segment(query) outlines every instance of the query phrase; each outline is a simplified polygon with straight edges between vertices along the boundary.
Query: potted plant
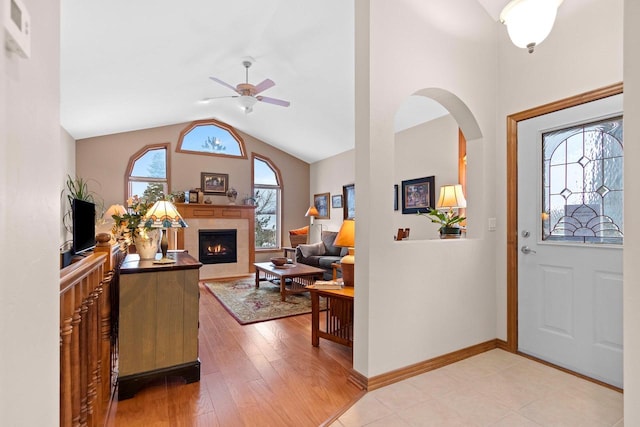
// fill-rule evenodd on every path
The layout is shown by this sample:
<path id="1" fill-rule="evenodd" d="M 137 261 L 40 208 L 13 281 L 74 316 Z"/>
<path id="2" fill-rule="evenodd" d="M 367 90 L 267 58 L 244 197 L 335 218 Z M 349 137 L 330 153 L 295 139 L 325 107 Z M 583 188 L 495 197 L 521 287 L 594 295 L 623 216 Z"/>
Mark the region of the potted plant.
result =
<path id="1" fill-rule="evenodd" d="M 144 191 L 142 198 L 135 195 L 127 201 L 128 209 L 124 215 L 112 215 L 115 222 L 113 233 L 118 241 L 122 242 L 128 245 L 134 244 L 136 248 L 136 252 L 140 255 L 141 259 L 150 259 L 154 258 L 158 248 L 160 233 L 159 235 L 158 229 L 145 227 L 142 220 L 149 209 L 153 206 L 156 201 L 164 198 L 161 189 L 151 188 L 151 186 Z"/>
<path id="2" fill-rule="evenodd" d="M 61 199 L 65 194 L 68 201 L 68 207 L 65 211 L 63 218 L 63 224 L 66 230 L 71 233 L 71 228 L 72 214 L 71 207 L 74 199 L 82 200 L 96 204 L 98 214 L 103 208 L 103 202 L 95 192 L 89 189 L 89 181 L 81 177 L 74 177 L 67 175 L 65 184 L 66 188 L 61 191 Z"/>
<path id="3" fill-rule="evenodd" d="M 436 209 L 431 208 L 426 212 L 418 212 L 418 215 L 426 217 L 432 222 L 440 225 L 439 231 L 441 239 L 456 238 L 461 238 L 462 229 L 459 224 L 467 218 L 454 214 L 453 209 L 449 209 L 447 212 L 443 212 Z"/>

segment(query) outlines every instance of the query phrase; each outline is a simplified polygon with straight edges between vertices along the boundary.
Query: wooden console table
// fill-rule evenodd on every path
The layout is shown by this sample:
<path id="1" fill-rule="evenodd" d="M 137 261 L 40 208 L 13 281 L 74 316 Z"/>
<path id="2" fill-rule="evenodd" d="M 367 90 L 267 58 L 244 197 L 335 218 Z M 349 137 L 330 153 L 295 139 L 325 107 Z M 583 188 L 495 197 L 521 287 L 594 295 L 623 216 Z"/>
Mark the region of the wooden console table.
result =
<path id="1" fill-rule="evenodd" d="M 175 264 L 154 264 L 152 260 L 141 260 L 137 254 L 127 255 L 120 270 L 119 315 L 119 354 L 118 399 L 132 398 L 138 390 L 151 380 L 165 376 L 181 376 L 189 383 L 200 380 L 200 364 L 198 352 L 199 292 L 198 284 L 199 268 L 203 265 L 187 253 L 176 252 L 169 255 L 177 260 Z"/>
<path id="2" fill-rule="evenodd" d="M 312 345 L 316 347 L 319 346 L 319 338 L 324 338 L 353 348 L 353 313 L 354 287 L 345 287 L 341 289 L 331 290 L 309 289 L 312 303 Z M 324 330 L 320 330 L 320 297 L 326 298 L 327 302 L 326 320 Z"/>

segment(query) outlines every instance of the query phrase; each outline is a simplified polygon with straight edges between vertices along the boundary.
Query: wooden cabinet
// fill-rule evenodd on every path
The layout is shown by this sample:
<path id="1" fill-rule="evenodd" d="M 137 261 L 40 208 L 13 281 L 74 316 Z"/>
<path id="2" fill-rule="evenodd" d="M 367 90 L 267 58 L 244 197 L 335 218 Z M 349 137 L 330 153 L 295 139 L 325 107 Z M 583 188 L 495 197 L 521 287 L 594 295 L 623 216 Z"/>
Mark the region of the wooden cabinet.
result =
<path id="1" fill-rule="evenodd" d="M 187 253 L 174 253 L 169 255 L 176 258 L 176 264 L 155 264 L 149 260 L 141 261 L 138 255 L 132 254 L 125 258 L 120 271 L 119 314 L 119 354 L 118 397 L 122 399 L 131 397 L 149 381 L 162 376 L 183 376 L 188 383 L 198 381 L 200 377 L 200 362 L 198 358 L 198 323 L 199 305 L 198 270 L 202 265 Z"/>

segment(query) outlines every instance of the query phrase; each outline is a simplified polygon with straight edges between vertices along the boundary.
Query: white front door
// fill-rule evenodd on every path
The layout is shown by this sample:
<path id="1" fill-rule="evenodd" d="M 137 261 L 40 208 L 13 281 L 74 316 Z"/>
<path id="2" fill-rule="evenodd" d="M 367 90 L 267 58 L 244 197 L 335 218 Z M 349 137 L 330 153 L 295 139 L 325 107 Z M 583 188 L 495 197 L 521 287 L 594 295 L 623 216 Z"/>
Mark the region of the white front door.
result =
<path id="1" fill-rule="evenodd" d="M 619 387 L 623 386 L 622 361 L 623 354 L 622 315 L 623 292 L 622 281 L 622 94 L 518 122 L 518 285 L 518 350 L 560 366 Z"/>

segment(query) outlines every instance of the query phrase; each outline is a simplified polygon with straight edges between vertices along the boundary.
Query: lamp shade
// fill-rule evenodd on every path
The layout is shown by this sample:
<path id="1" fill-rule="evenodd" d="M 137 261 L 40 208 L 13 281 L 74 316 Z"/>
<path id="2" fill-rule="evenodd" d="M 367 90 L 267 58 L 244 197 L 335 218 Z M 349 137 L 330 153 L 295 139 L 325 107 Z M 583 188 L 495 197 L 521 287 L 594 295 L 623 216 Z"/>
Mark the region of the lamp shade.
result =
<path id="1" fill-rule="evenodd" d="M 334 246 L 343 247 L 355 247 L 355 220 L 348 219 L 343 221 L 342 225 L 336 237 L 334 242 Z"/>
<path id="2" fill-rule="evenodd" d="M 310 206 L 305 215 L 305 217 L 315 217 L 319 216 L 319 213 L 316 207 L 314 206 Z"/>
<path id="3" fill-rule="evenodd" d="M 466 208 L 467 205 L 465 197 L 463 193 L 462 185 L 458 184 L 454 185 L 446 185 L 441 187 L 438 201 L 436 207 L 438 209 L 462 208 Z"/>
<path id="4" fill-rule="evenodd" d="M 114 204 L 109 207 L 105 212 L 103 216 L 103 219 L 107 220 L 111 220 L 113 216 L 114 215 L 123 216 L 126 212 L 126 210 L 124 206 L 119 204 Z"/>
<path id="5" fill-rule="evenodd" d="M 159 200 L 149 209 L 145 215 L 143 222 L 145 227 L 156 228 L 179 228 L 188 227 L 188 226 L 179 213 L 175 206 L 171 202 L 164 200 Z"/>
<path id="6" fill-rule="evenodd" d="M 563 0 L 513 0 L 505 6 L 500 15 L 500 21 L 507 26 L 509 37 L 516 46 L 522 48 L 527 48 L 531 54 L 535 46 L 541 43 L 550 33 L 555 20 L 558 8 Z"/>

